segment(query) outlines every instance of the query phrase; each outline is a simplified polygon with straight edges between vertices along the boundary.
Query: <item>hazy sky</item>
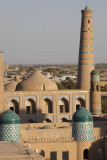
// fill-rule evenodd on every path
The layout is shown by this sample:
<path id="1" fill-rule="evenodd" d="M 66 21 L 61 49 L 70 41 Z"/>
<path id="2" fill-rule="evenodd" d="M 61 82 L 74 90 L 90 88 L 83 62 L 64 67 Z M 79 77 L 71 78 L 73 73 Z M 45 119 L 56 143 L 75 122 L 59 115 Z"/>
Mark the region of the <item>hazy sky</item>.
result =
<path id="1" fill-rule="evenodd" d="M 81 9 L 85 9 L 84 8 L 87 3 L 89 7 L 93 9 L 94 38 L 95 54 L 95 62 L 107 62 L 107 4 L 107 0 L 0 0 L 0 50 L 4 50 L 4 61 L 10 64 L 17 64 L 19 59 L 19 64 L 65 64 L 69 63 L 70 64 L 79 62 L 78 61 L 79 43 L 80 33 L 81 13 Z"/>

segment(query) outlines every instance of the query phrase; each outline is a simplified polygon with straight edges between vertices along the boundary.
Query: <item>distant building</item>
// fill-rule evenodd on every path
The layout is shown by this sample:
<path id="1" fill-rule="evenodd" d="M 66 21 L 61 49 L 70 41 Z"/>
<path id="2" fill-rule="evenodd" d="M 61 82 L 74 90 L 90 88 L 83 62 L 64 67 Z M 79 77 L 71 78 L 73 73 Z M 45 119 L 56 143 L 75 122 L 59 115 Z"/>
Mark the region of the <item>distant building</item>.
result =
<path id="1" fill-rule="evenodd" d="M 65 75 L 60 78 L 60 80 L 64 81 L 65 80 L 72 79 L 76 79 L 78 77 L 75 76 L 69 75 Z"/>

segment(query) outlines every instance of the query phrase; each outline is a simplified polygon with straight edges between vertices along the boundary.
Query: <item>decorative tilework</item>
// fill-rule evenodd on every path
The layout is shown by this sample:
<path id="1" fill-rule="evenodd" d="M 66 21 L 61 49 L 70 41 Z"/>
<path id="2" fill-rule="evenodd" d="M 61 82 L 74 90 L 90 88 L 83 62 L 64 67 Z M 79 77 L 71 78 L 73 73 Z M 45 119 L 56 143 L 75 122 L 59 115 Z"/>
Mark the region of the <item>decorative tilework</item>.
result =
<path id="1" fill-rule="evenodd" d="M 73 136 L 75 140 L 80 142 L 93 141 L 93 136 L 94 138 L 93 133 L 93 122 L 73 122 L 72 136 Z"/>
<path id="2" fill-rule="evenodd" d="M 80 98 L 83 98 L 81 99 L 86 100 L 86 95 L 75 95 L 74 98 L 76 100 Z"/>
<path id="3" fill-rule="evenodd" d="M 25 102 L 26 101 L 30 99 L 34 100 L 36 103 L 36 96 L 26 96 L 25 98 Z"/>
<path id="4" fill-rule="evenodd" d="M 53 96 L 47 95 L 45 95 L 41 97 L 41 99 L 42 101 L 47 98 L 47 99 L 51 99 L 49 100 L 53 101 Z"/>
<path id="5" fill-rule="evenodd" d="M 52 115 L 42 115 L 42 121 L 46 120 L 47 119 L 51 120 L 53 123 L 54 119 L 54 116 Z"/>
<path id="6" fill-rule="evenodd" d="M 91 77 L 91 81 L 100 81 L 100 75 L 92 75 Z"/>
<path id="7" fill-rule="evenodd" d="M 0 124 L 0 141 L 10 141 L 19 142 L 20 140 L 20 124 Z"/>
<path id="8" fill-rule="evenodd" d="M 35 123 L 37 120 L 37 116 L 33 115 L 26 115 L 25 120 L 25 122 L 29 123 L 28 122 L 29 120 L 33 120 Z"/>
<path id="9" fill-rule="evenodd" d="M 15 101 L 19 102 L 19 96 L 14 96 L 16 97 L 12 96 L 14 97 L 8 97 L 8 102 L 12 101 L 13 100 L 17 100 Z"/>
<path id="10" fill-rule="evenodd" d="M 60 101 L 63 97 L 64 98 L 69 101 L 69 95 L 59 95 L 58 98 Z"/>
<path id="11" fill-rule="evenodd" d="M 63 118 L 67 118 L 65 119 L 70 120 L 70 115 L 59 115 L 58 118 L 58 120 L 61 120 Z"/>

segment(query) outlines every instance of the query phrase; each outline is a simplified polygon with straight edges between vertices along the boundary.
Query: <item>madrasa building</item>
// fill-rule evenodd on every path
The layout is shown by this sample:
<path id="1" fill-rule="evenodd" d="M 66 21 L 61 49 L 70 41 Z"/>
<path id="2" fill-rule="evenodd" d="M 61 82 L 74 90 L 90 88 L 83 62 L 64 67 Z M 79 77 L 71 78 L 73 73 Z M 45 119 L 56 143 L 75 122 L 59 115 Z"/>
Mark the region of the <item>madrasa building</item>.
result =
<path id="1" fill-rule="evenodd" d="M 81 11 L 82 15 L 81 24 L 80 47 L 79 51 L 78 72 L 78 89 L 72 90 L 58 90 L 57 85 L 52 80 L 48 79 L 43 75 L 40 72 L 36 71 L 24 80 L 17 84 L 16 82 L 12 82 L 3 87 L 3 54 L 0 55 L 0 114 L 1 112 L 0 121 L 0 145 L 8 146 L 9 145 L 13 147 L 17 144 L 19 148 L 22 144 L 27 146 L 33 151 L 26 150 L 28 154 L 33 160 L 37 159 L 54 160 L 107 160 L 107 152 L 106 154 L 107 146 L 107 122 L 104 118 L 97 121 L 93 119 L 93 115 L 97 115 L 97 119 L 102 115 L 101 110 L 101 103 L 100 80 L 100 72 L 94 69 L 94 57 L 93 34 L 92 12 L 93 11 L 86 6 L 84 10 Z M 14 157 L 15 160 L 19 158 L 17 153 Z M 14 153 L 19 151 L 13 149 Z M 24 154 L 22 146 L 22 151 L 22 156 Z M 11 141 L 15 141 L 14 145 Z M 9 153 L 8 151 L 7 158 L 8 158 Z M 7 154 L 8 148 L 6 152 Z"/>

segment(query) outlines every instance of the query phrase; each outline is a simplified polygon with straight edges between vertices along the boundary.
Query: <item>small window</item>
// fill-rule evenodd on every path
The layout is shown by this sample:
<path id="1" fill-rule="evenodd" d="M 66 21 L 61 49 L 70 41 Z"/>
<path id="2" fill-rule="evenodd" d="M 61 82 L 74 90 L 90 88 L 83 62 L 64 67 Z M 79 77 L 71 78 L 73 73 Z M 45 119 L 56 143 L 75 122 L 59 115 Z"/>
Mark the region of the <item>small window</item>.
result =
<path id="1" fill-rule="evenodd" d="M 57 160 L 57 152 L 50 152 L 50 160 Z"/>
<path id="2" fill-rule="evenodd" d="M 65 113 L 68 113 L 69 112 L 69 108 L 68 104 L 66 105 L 65 106 Z"/>
<path id="3" fill-rule="evenodd" d="M 30 114 L 30 106 L 26 106 L 26 114 Z"/>
<path id="4" fill-rule="evenodd" d="M 45 90 L 45 85 L 42 85 L 41 88 L 41 90 Z"/>
<path id="5" fill-rule="evenodd" d="M 63 105 L 60 105 L 60 113 L 63 113 Z"/>
<path id="6" fill-rule="evenodd" d="M 40 155 L 43 155 L 41 156 L 45 157 L 45 153 L 42 149 Z"/>
<path id="7" fill-rule="evenodd" d="M 90 20 L 88 20 L 88 23 L 90 23 Z"/>
<path id="8" fill-rule="evenodd" d="M 76 105 L 76 109 L 77 111 L 80 107 L 80 105 Z"/>
<path id="9" fill-rule="evenodd" d="M 63 151 L 62 154 L 62 160 L 69 160 L 69 152 L 67 151 Z"/>
<path id="10" fill-rule="evenodd" d="M 14 111 L 14 107 L 10 107 L 10 110 Z"/>
<path id="11" fill-rule="evenodd" d="M 97 92 L 99 89 L 98 84 L 96 87 Z"/>
<path id="12" fill-rule="evenodd" d="M 48 104 L 48 113 L 53 113 L 52 108 L 52 104 Z"/>
<path id="13" fill-rule="evenodd" d="M 88 160 L 89 156 L 89 151 L 90 150 L 86 149 L 84 151 L 84 160 Z"/>

